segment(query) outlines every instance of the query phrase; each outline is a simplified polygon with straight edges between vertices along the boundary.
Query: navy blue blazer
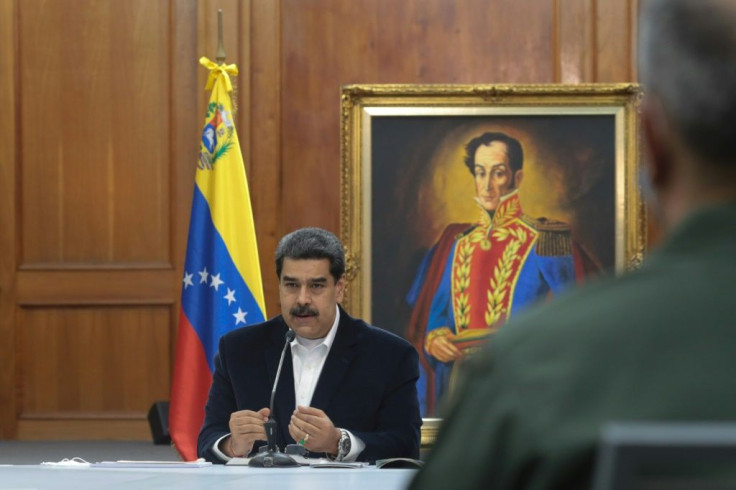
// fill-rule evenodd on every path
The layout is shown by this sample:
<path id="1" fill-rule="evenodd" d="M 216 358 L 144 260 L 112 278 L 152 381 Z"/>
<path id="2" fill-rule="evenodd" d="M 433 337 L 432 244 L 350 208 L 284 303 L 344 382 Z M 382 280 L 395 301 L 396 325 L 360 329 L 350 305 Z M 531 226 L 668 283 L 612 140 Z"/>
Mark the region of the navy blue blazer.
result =
<path id="1" fill-rule="evenodd" d="M 377 459 L 400 457 L 418 458 L 421 422 L 416 387 L 418 376 L 418 356 L 413 346 L 400 337 L 351 317 L 340 307 L 340 320 L 334 342 L 326 359 L 310 405 L 322 409 L 337 427 L 349 430 L 365 443 L 365 447 L 358 460 L 373 462 Z M 280 315 L 261 324 L 245 327 L 229 332 L 220 339 L 213 380 L 205 410 L 205 418 L 198 440 L 198 455 L 212 462 L 221 463 L 211 449 L 217 439 L 230 432 L 228 424 L 232 412 L 246 409 L 256 411 L 269 406 L 271 392 L 288 326 Z M 285 358 L 274 402 L 274 417 L 278 423 L 277 444 L 282 451 L 286 444 L 295 444 L 288 431 L 290 418 L 296 406 L 292 362 L 289 349 Z M 254 451 L 264 443 L 254 444 Z"/>

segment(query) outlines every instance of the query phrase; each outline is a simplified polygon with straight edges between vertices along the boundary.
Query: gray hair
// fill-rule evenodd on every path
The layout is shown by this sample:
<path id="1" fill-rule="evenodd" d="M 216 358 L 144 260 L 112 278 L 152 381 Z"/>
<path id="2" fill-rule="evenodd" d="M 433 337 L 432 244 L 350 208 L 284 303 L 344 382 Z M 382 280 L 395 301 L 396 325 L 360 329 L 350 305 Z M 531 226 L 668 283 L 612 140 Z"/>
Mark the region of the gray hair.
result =
<path id="1" fill-rule="evenodd" d="M 643 0 L 640 16 L 638 54 L 639 76 L 647 91 L 660 99 L 666 113 L 688 146 L 703 159 L 724 170 L 736 159 L 736 139 L 733 126 L 736 116 L 736 10 L 732 0 Z"/>
<path id="2" fill-rule="evenodd" d="M 343 247 L 339 239 L 333 234 L 323 229 L 311 227 L 296 230 L 284 236 L 280 241 L 276 250 L 276 267 L 277 277 L 281 278 L 283 262 L 284 258 L 299 259 L 328 259 L 330 272 L 336 282 L 345 274 L 345 255 Z"/>

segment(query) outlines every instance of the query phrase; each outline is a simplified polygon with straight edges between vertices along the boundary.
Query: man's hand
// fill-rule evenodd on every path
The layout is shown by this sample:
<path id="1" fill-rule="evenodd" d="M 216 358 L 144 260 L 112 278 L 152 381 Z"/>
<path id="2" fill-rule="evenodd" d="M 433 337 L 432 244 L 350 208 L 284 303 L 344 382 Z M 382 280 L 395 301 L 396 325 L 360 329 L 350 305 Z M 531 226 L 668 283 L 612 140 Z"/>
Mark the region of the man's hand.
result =
<path id="1" fill-rule="evenodd" d="M 426 349 L 429 354 L 441 362 L 445 363 L 457 360 L 464 357 L 463 352 L 458 349 L 450 340 L 456 336 L 453 334 L 448 332 L 447 334 L 434 336 L 428 344 Z"/>
<path id="2" fill-rule="evenodd" d="M 311 452 L 323 452 L 334 455 L 337 455 L 337 448 L 341 435 L 340 430 L 336 428 L 330 419 L 322 410 L 312 407 L 298 406 L 293 413 L 289 427 L 289 432 L 292 438 L 296 441 L 304 440 L 304 447 Z"/>
<path id="3" fill-rule="evenodd" d="M 270 408 L 263 408 L 257 412 L 246 410 L 238 411 L 231 414 L 229 425 L 231 436 L 229 440 L 225 439 L 225 447 L 223 452 L 231 457 L 244 457 L 249 454 L 255 441 L 266 441 L 267 439 L 264 424 L 268 419 L 270 412 Z"/>

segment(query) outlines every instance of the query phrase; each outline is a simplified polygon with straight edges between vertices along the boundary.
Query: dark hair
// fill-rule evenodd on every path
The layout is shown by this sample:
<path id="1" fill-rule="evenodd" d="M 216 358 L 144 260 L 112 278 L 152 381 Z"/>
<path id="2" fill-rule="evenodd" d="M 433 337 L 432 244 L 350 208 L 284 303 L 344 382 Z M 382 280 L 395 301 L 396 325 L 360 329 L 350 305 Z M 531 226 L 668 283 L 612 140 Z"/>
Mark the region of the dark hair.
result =
<path id="1" fill-rule="evenodd" d="M 736 20 L 736 8 L 727 2 L 708 0 L 649 0 L 642 3 L 639 28 L 639 45 L 638 52 L 639 76 L 647 92 L 657 96 L 662 104 L 664 111 L 688 146 L 704 160 L 723 170 L 733 166 L 736 155 L 736 139 L 733 133 L 733 124 L 736 119 L 736 34 L 734 27 Z"/>
<path id="2" fill-rule="evenodd" d="M 336 282 L 345 274 L 345 255 L 343 247 L 339 239 L 333 234 L 323 229 L 311 227 L 296 230 L 284 236 L 280 241 L 277 247 L 275 260 L 277 276 L 281 278 L 283 262 L 284 258 L 297 259 L 328 259 L 330 263 L 330 273 Z"/>
<path id="3" fill-rule="evenodd" d="M 513 177 L 523 166 L 523 150 L 519 141 L 501 132 L 487 132 L 470 140 L 465 147 L 466 153 L 464 162 L 471 174 L 475 175 L 475 153 L 481 145 L 489 145 L 495 141 L 502 142 L 506 144 L 508 151 L 509 164 Z"/>

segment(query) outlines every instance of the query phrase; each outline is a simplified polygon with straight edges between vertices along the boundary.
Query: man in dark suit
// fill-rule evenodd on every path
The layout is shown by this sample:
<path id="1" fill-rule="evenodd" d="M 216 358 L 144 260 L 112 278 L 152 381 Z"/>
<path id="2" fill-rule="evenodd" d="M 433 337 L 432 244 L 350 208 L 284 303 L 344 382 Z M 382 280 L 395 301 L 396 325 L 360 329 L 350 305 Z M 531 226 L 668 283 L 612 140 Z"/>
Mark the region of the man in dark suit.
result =
<path id="1" fill-rule="evenodd" d="M 589 489 L 596 445 L 603 425 L 610 421 L 719 421 L 736 419 L 736 392 L 732 375 L 736 369 L 736 308 L 732 305 L 736 278 L 736 78 L 736 3 L 732 0 L 643 0 L 639 24 L 639 74 L 647 92 L 640 111 L 647 149 L 643 175 L 655 214 L 669 235 L 639 270 L 622 277 L 599 282 L 540 307 L 505 324 L 481 354 L 470 363 L 425 467 L 412 482 L 411 489 Z"/>
<path id="2" fill-rule="evenodd" d="M 323 454 L 344 461 L 366 461 L 394 457 L 418 458 L 421 421 L 415 384 L 418 377 L 418 356 L 413 347 L 400 337 L 350 317 L 338 304 L 343 298 L 345 286 L 345 262 L 343 246 L 333 234 L 317 228 L 304 228 L 285 236 L 277 246 L 276 261 L 282 314 L 266 322 L 232 331 L 221 338 L 209 397 L 205 409 L 205 420 L 199 436 L 198 455 L 210 461 L 222 463 L 231 458 L 248 456 L 266 441 L 264 423 L 271 414 L 278 425 L 276 444 L 280 447 L 298 442 L 311 453 Z M 288 328 L 296 335 L 285 358 L 276 393 L 273 415 L 268 407 L 279 360 Z"/>

